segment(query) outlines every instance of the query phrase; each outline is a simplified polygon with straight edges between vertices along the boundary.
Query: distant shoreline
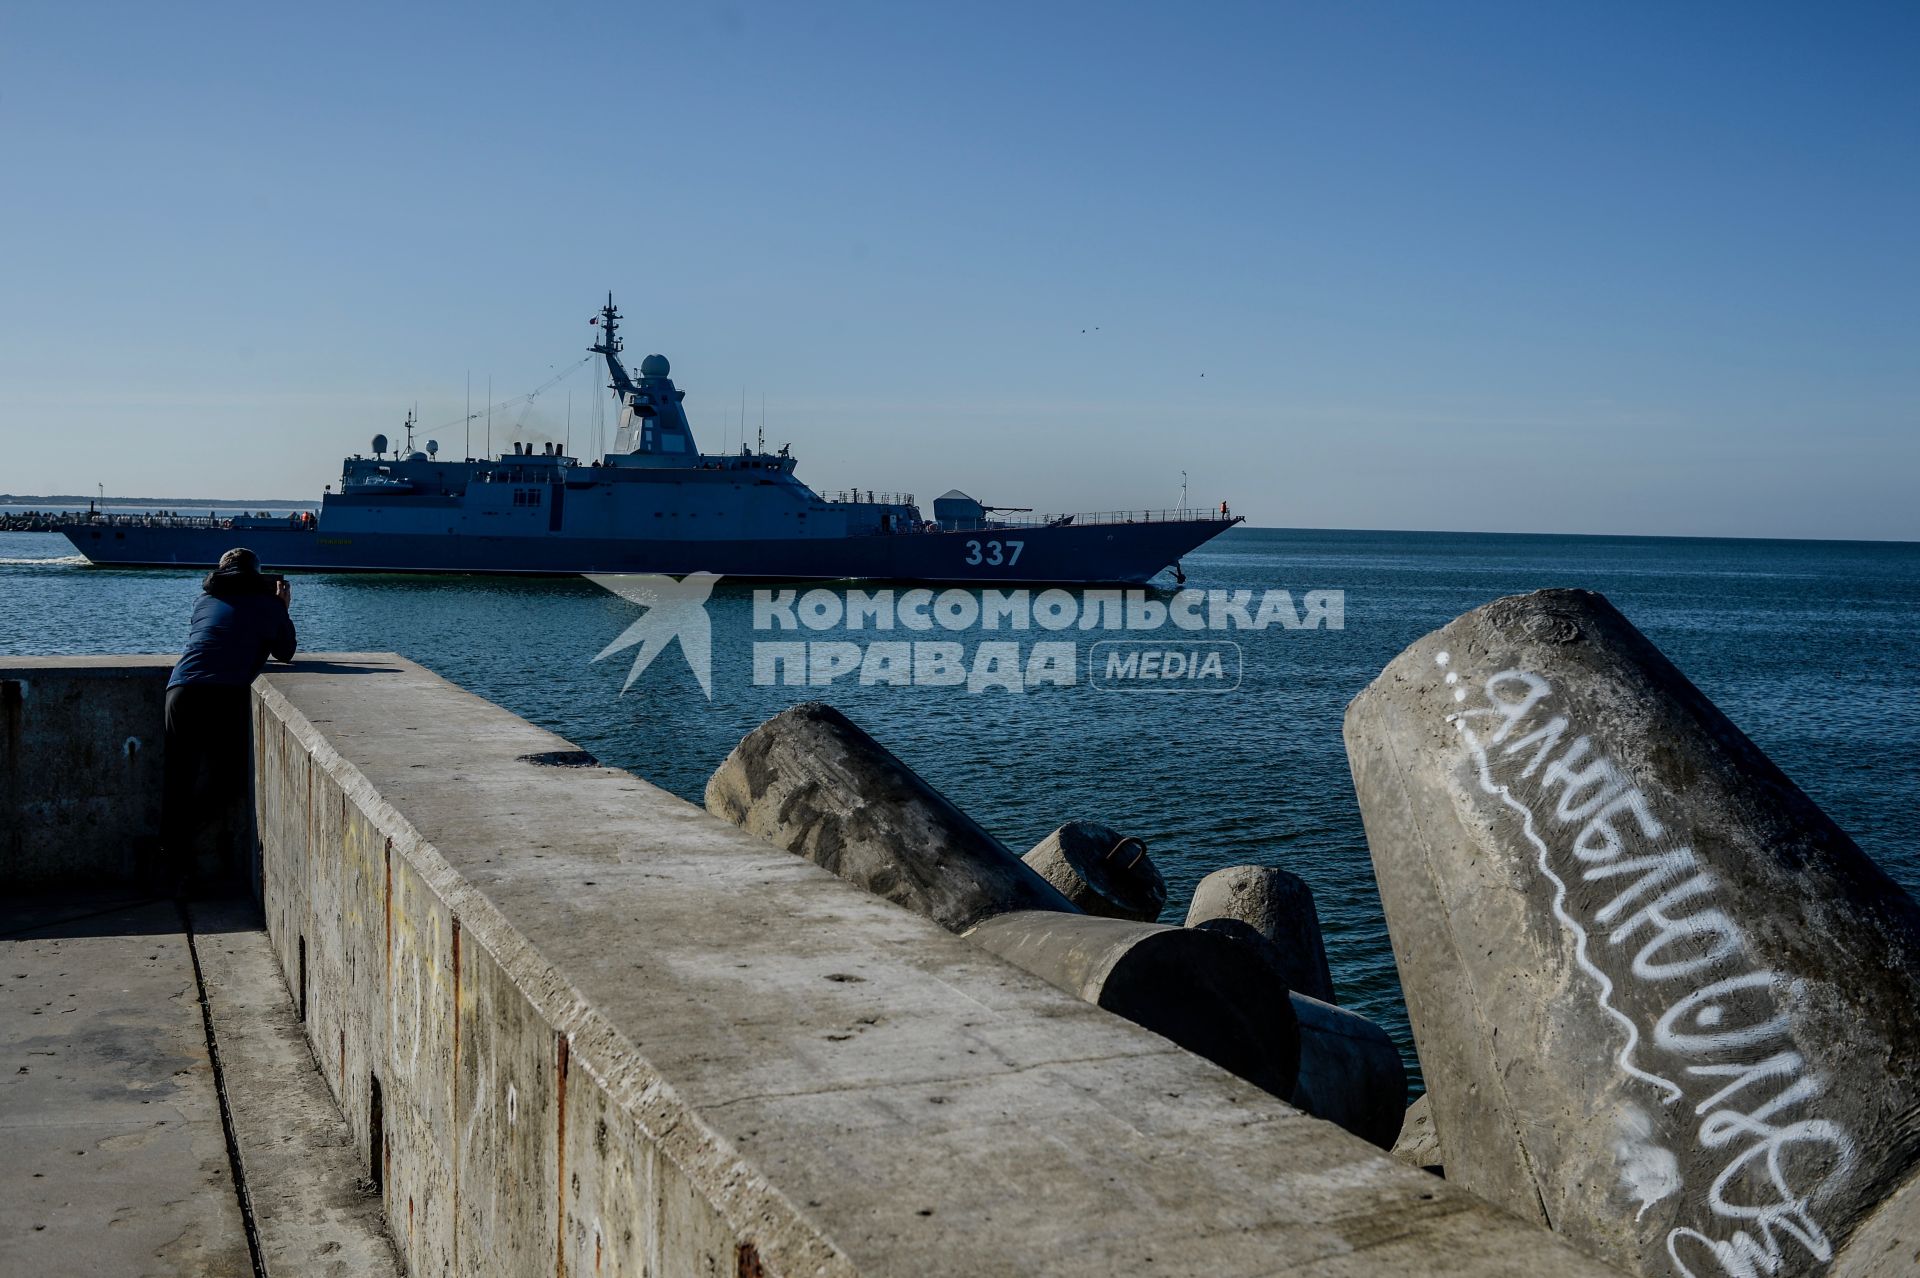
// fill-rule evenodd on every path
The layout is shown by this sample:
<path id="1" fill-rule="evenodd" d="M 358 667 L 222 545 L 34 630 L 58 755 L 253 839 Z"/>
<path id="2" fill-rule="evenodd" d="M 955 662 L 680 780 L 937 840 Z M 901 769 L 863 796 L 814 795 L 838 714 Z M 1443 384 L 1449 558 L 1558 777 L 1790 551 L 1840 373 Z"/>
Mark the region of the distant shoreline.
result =
<path id="1" fill-rule="evenodd" d="M 1471 529 L 1388 529 L 1305 527 L 1250 524 L 1225 534 L 1257 532 L 1340 536 L 1354 534 L 1429 537 L 1506 537 L 1548 539 L 1578 538 L 1600 540 L 1652 541 L 1747 541 L 1908 546 L 1920 545 L 1920 538 L 1784 537 L 1761 534 L 1700 534 L 1554 532 Z M 85 506 L 90 503 L 113 507 L 159 507 L 188 512 L 198 509 L 290 510 L 319 509 L 319 500 L 110 497 L 102 498 L 83 495 L 21 495 L 0 493 L 0 507 Z"/>
<path id="2" fill-rule="evenodd" d="M 316 507 L 319 503 L 311 499 L 292 501 L 281 499 L 248 499 L 160 498 L 108 496 L 104 498 L 96 496 L 66 494 L 46 495 L 21 495 L 0 493 L 0 506 L 30 506 L 36 503 L 57 506 L 84 506 L 90 504 L 113 506 L 160 507 L 188 510 L 200 508 L 227 508 L 244 509 Z"/>

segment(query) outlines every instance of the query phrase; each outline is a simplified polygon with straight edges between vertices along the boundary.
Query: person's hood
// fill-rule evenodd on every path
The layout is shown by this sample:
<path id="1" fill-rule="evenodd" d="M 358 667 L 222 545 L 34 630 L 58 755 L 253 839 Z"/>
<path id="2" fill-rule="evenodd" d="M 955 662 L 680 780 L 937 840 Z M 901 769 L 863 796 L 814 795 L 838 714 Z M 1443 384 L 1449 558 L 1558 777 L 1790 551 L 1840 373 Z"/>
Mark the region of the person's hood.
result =
<path id="1" fill-rule="evenodd" d="M 273 583 L 265 576 L 257 571 L 233 567 L 224 567 L 213 570 L 203 581 L 203 590 L 208 594 L 221 598 L 232 598 L 253 595 L 265 595 L 273 593 Z"/>

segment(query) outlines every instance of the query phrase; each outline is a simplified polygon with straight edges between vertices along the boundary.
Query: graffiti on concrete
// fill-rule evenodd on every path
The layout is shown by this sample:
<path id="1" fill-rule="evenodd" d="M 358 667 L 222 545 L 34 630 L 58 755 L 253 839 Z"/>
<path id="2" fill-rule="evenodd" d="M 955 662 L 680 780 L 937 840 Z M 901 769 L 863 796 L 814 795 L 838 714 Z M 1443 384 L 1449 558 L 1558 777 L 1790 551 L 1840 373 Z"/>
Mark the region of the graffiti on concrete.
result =
<path id="1" fill-rule="evenodd" d="M 1832 1241 L 1813 1217 L 1812 1207 L 1851 1173 L 1857 1150 L 1846 1129 L 1818 1115 L 1826 1083 L 1794 1041 L 1795 979 L 1752 960 L 1745 933 L 1721 896 L 1722 881 L 1689 847 L 1676 845 L 1654 804 L 1604 747 L 1557 708 L 1551 681 L 1532 671 L 1508 668 L 1483 678 L 1474 693 L 1443 651 L 1435 656 L 1453 709 L 1447 716 L 1464 744 L 1481 791 L 1511 810 L 1551 896 L 1551 914 L 1572 942 L 1575 962 L 1592 984 L 1597 1005 L 1620 1029 L 1616 1066 L 1648 1089 L 1654 1110 L 1623 1106 L 1614 1147 L 1622 1190 L 1643 1215 L 1657 1203 L 1681 1195 L 1675 1218 L 1695 1217 L 1667 1233 L 1664 1248 L 1677 1271 L 1692 1278 L 1716 1272 L 1746 1278 L 1817 1267 L 1833 1257 Z M 1682 1163 L 1718 1168 L 1705 1188 L 1687 1185 Z M 1694 1143 L 1686 1157 L 1659 1141 Z"/>

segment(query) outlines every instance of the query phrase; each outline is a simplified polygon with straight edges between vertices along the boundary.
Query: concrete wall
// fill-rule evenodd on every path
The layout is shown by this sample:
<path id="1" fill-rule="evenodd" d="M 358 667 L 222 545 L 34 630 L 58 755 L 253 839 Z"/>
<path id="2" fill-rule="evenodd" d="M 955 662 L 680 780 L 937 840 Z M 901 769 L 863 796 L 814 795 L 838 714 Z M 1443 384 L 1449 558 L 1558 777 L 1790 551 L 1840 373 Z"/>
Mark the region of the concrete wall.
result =
<path id="1" fill-rule="evenodd" d="M 114 656 L 106 657 L 0 658 L 0 880 L 16 891 L 68 884 L 105 885 L 133 880 L 157 853 L 163 770 L 164 685 L 175 659 L 170 656 Z"/>
<path id="2" fill-rule="evenodd" d="M 412 1273 L 604 1275 L 1449 1273 L 1550 1275 L 1603 1273 L 1553 1239 L 1283 1103 L 1147 1031 L 1057 991 L 945 931 L 618 770 L 531 762 L 574 747 L 396 657 L 347 655 L 308 660 L 256 683 L 256 789 L 269 929 L 316 1054 L 382 1193 L 393 1232 Z"/>

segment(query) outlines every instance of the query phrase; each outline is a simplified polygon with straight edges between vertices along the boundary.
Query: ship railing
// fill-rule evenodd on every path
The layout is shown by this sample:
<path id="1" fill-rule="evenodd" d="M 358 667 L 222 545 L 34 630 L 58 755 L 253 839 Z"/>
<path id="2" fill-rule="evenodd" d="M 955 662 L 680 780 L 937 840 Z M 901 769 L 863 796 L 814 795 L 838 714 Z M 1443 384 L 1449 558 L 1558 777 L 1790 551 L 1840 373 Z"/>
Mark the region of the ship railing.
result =
<path id="1" fill-rule="evenodd" d="M 139 514 L 88 512 L 74 512 L 59 522 L 79 524 L 97 528 L 169 528 L 209 530 L 285 525 L 291 527 L 301 527 L 312 523 L 307 517 L 310 512 L 298 511 L 282 514 L 261 511 L 235 510 L 206 516 L 175 514 Z"/>
<path id="2" fill-rule="evenodd" d="M 1182 522 L 1219 520 L 1230 517 L 1218 508 L 1172 508 L 1047 514 L 1013 518 L 990 516 L 980 522 L 982 528 L 1041 528 L 1071 526 Z"/>
<path id="3" fill-rule="evenodd" d="M 910 493 L 854 489 L 841 491 L 825 498 L 828 502 L 836 504 L 876 504 L 918 506 L 914 494 Z"/>
<path id="4" fill-rule="evenodd" d="M 977 531 L 984 532 L 1125 524 L 1149 524 L 1183 522 L 1223 522 L 1232 516 L 1216 508 L 1175 508 L 1164 509 L 1086 512 L 1040 515 L 1023 518 L 1005 518 L 995 517 L 944 527 L 936 521 L 927 520 L 917 524 L 898 524 L 890 528 L 870 529 L 870 535 L 887 535 Z"/>

